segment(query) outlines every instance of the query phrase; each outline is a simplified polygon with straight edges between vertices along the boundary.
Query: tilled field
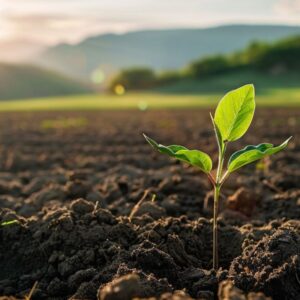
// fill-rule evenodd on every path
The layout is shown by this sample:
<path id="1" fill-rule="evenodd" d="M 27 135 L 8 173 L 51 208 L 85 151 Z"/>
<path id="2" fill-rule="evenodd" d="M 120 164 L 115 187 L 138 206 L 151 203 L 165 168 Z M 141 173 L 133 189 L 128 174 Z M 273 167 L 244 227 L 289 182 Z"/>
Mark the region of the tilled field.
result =
<path id="1" fill-rule="evenodd" d="M 210 182 L 199 171 L 154 152 L 142 137 L 142 131 L 164 144 L 179 144 L 206 151 L 216 159 L 217 147 L 207 111 L 98 112 L 70 113 L 13 113 L 1 114 L 0 121 L 1 150 L 0 155 L 0 223 L 15 220 L 19 222 L 0 227 L 0 295 L 21 298 L 28 294 L 34 283 L 39 282 L 31 299 L 80 299 L 123 300 L 136 298 L 167 299 L 264 299 L 300 299 L 300 168 L 300 109 L 265 109 L 257 111 L 252 128 L 242 141 L 230 145 L 229 152 L 237 150 L 248 144 L 267 142 L 278 144 L 290 136 L 294 136 L 288 149 L 258 164 L 250 165 L 231 177 L 224 186 L 219 221 L 219 245 L 220 269 L 216 272 L 212 270 L 212 198 Z M 144 195 L 144 200 L 130 220 L 129 215 Z M 50 121 L 55 126 L 44 126 L 46 120 Z M 87 122 L 75 122 L 83 117 Z"/>

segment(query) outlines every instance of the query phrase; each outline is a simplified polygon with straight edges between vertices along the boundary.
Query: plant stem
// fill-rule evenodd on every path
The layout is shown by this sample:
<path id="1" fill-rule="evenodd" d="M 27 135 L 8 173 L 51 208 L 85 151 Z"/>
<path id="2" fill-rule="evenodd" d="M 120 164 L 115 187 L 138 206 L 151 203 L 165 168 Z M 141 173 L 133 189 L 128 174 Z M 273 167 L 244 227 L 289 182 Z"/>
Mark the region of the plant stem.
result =
<path id="1" fill-rule="evenodd" d="M 220 191 L 222 183 L 222 176 L 225 152 L 226 148 L 226 143 L 222 149 L 219 148 L 219 154 L 218 165 L 215 183 L 214 188 L 214 202 L 213 223 L 213 269 L 217 270 L 218 268 L 218 224 L 217 220 L 218 216 L 218 211 Z"/>
<path id="2" fill-rule="evenodd" d="M 220 184 L 222 186 L 224 182 L 225 182 L 229 175 L 229 173 L 230 172 L 226 171 L 221 179 Z"/>
<path id="3" fill-rule="evenodd" d="M 220 192 L 220 186 L 215 186 L 214 189 L 214 203 L 213 222 L 213 269 L 217 270 L 218 268 L 218 226 L 217 222 L 218 212 L 218 204 Z"/>
<path id="4" fill-rule="evenodd" d="M 224 148 L 219 154 L 218 165 L 216 177 L 216 183 L 217 185 L 220 184 L 221 179 L 222 175 L 224 160 L 224 155 L 226 148 L 226 146 L 224 146 Z"/>

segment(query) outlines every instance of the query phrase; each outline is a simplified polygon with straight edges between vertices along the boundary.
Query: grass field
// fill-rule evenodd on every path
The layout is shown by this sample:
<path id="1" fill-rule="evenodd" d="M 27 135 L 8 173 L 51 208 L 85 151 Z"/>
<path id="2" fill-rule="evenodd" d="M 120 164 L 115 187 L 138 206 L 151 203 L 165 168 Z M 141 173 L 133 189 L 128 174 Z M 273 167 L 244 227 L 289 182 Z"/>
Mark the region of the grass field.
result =
<path id="1" fill-rule="evenodd" d="M 18 100 L 0 101 L 0 111 L 53 111 L 68 110 L 72 111 L 77 110 L 107 110 L 130 109 L 144 110 L 149 109 L 176 109 L 209 107 L 215 105 L 222 95 L 221 93 L 217 94 L 187 95 L 182 94 L 178 95 L 173 95 L 161 93 L 129 93 L 122 96 L 108 95 L 91 95 L 45 98 Z M 258 106 L 273 106 L 277 107 L 296 106 L 300 106 L 300 88 L 286 88 L 284 89 L 273 89 L 265 90 L 257 95 L 257 102 Z"/>

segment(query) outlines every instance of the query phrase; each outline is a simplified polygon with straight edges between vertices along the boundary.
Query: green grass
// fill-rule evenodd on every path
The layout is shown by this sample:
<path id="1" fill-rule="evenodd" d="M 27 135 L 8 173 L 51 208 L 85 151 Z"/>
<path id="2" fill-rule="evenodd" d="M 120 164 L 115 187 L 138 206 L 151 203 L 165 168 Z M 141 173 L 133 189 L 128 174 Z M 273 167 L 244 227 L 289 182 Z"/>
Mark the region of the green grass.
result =
<path id="1" fill-rule="evenodd" d="M 57 111 L 66 110 L 70 111 L 83 110 L 111 110 L 134 109 L 138 110 L 153 109 L 175 109 L 198 108 L 214 106 L 220 98 L 222 94 L 184 95 L 174 95 L 159 93 L 129 93 L 122 96 L 106 95 L 91 95 L 45 98 L 22 100 L 13 100 L 0 102 L 0 111 Z M 277 107 L 296 106 L 300 106 L 300 88 L 288 88 L 284 89 L 271 89 L 257 95 L 257 102 L 258 106 L 273 106 Z"/>

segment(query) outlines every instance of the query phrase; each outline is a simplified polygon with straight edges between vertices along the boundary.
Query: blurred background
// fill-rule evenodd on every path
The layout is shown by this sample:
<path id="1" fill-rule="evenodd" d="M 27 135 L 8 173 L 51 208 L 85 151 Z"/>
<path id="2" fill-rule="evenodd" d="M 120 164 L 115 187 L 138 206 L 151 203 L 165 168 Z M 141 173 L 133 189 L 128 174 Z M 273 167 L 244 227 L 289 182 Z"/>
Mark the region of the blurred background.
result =
<path id="1" fill-rule="evenodd" d="M 123 0 L 119 1 L 97 0 L 82 1 L 78 0 L 0 0 L 0 106 L 0 110 L 40 110 L 112 108 L 136 108 L 143 110 L 153 107 L 167 107 L 208 106 L 222 94 L 228 90 L 250 82 L 255 84 L 259 100 L 262 105 L 292 105 L 300 103 L 300 0 L 253 0 L 249 2 L 234 0 L 172 0 Z"/>

